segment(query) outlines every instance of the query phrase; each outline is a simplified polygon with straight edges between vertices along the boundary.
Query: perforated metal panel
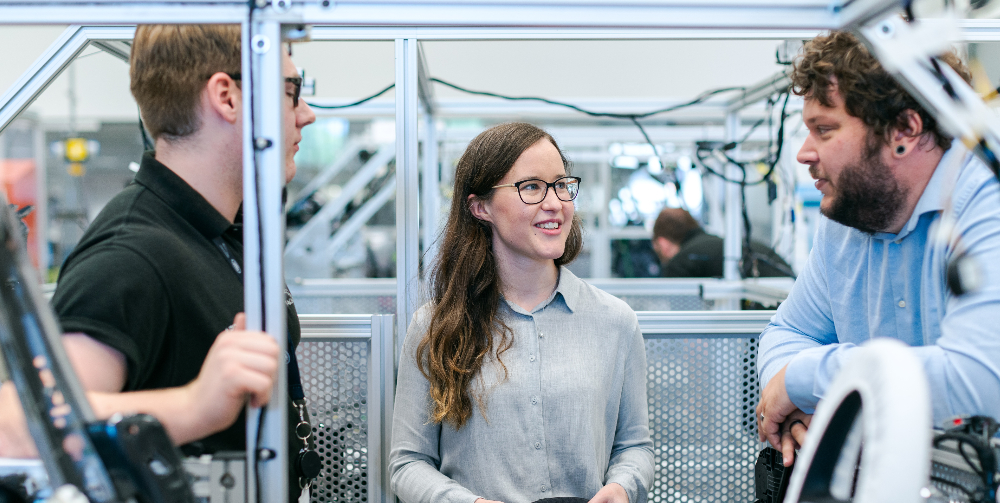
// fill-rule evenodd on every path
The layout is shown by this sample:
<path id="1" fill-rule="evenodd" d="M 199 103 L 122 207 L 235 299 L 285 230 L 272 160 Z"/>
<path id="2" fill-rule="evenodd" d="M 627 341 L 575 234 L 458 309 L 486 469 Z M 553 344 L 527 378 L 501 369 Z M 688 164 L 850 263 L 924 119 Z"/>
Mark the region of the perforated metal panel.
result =
<path id="1" fill-rule="evenodd" d="M 339 296 L 295 296 L 296 308 L 299 314 L 356 314 L 360 313 L 375 314 L 394 314 L 396 309 L 395 296 L 374 295 Z"/>
<path id="2" fill-rule="evenodd" d="M 656 469 L 649 501 L 656 503 L 730 502 L 748 502 L 754 499 L 753 469 L 758 447 L 754 409 L 759 396 L 756 374 L 756 340 L 743 338 L 706 338 L 702 339 L 650 339 L 646 340 L 650 426 L 654 444 Z"/>
<path id="3" fill-rule="evenodd" d="M 323 461 L 323 468 L 312 489 L 312 503 L 345 502 L 368 502 L 368 418 L 369 342 L 322 342 L 304 340 L 297 351 L 303 378 L 303 385 L 307 398 L 311 415 L 316 448 Z"/>
<path id="4" fill-rule="evenodd" d="M 693 311 L 710 310 L 714 308 L 714 301 L 710 300 L 705 300 L 699 296 L 691 295 L 668 295 L 662 296 L 640 295 L 617 295 L 617 297 L 624 301 L 635 311 Z"/>

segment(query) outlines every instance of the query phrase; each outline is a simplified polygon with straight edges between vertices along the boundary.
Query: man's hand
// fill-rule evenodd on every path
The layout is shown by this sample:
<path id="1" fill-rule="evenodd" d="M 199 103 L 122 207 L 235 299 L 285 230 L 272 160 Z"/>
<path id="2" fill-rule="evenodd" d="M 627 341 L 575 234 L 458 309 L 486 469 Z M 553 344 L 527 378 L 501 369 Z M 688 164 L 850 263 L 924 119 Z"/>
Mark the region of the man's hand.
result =
<path id="1" fill-rule="evenodd" d="M 790 414 L 798 409 L 790 400 L 785 387 L 785 376 L 786 366 L 779 371 L 768 383 L 762 392 L 760 401 L 756 409 L 760 441 L 768 441 L 777 449 L 781 449 L 780 429 L 782 424 Z"/>
<path id="2" fill-rule="evenodd" d="M 211 347 L 197 378 L 182 388 L 186 393 L 191 411 L 195 411 L 192 427 L 203 429 L 202 433 L 189 440 L 200 438 L 227 428 L 234 422 L 248 401 L 256 408 L 268 404 L 282 352 L 273 338 L 263 332 L 245 331 L 245 315 L 241 313 L 235 317 L 233 329 L 222 332 Z"/>
<path id="3" fill-rule="evenodd" d="M 775 448 L 782 452 L 784 466 L 790 466 L 794 460 L 796 450 L 800 448 L 805 439 L 807 430 L 813 416 L 805 413 L 792 403 L 785 388 L 785 372 L 787 366 L 779 371 L 769 382 L 761 394 L 761 399 L 756 409 L 757 415 L 759 436 L 761 441 L 767 441 Z"/>
<path id="4" fill-rule="evenodd" d="M 588 503 L 630 503 L 626 492 L 622 486 L 616 483 L 609 483 L 600 490 Z"/>
<path id="5" fill-rule="evenodd" d="M 793 463 L 795 458 L 795 452 L 801 447 L 805 440 L 808 428 L 811 422 L 812 415 L 796 409 L 786 419 L 781 426 L 781 441 L 780 446 L 774 446 L 782 452 L 783 465 L 787 467 Z"/>
<path id="6" fill-rule="evenodd" d="M 37 458 L 38 454 L 33 440 L 28 431 L 25 417 L 15 388 L 12 382 L 8 381 L 0 385 L 0 458 Z"/>

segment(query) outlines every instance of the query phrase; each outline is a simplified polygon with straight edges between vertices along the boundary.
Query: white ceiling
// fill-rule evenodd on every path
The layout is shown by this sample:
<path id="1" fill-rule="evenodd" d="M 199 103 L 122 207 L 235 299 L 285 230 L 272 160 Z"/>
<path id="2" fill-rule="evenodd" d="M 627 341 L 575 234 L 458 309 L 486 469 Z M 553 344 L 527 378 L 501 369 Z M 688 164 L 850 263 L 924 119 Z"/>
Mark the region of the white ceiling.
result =
<path id="1" fill-rule="evenodd" d="M 660 101 L 667 103 L 688 99 L 709 88 L 750 85 L 780 70 L 773 55 L 779 41 L 743 40 L 713 41 L 443 41 L 423 43 L 430 75 L 474 89 L 514 95 L 532 95 L 573 101 Z M 394 81 L 394 44 L 390 42 L 337 42 L 298 43 L 293 50 L 296 63 L 317 79 L 317 97 L 349 101 L 370 95 Z M 85 129 L 87 122 L 135 120 L 137 110 L 128 90 L 128 69 L 125 63 L 89 47 L 76 62 L 77 117 Z M 0 26 L 0 74 L 0 90 L 7 90 L 62 31 L 62 26 Z M 64 122 L 68 116 L 69 72 L 64 72 L 28 110 L 46 122 Z M 436 96 L 443 99 L 479 99 L 436 85 Z M 389 92 L 380 99 L 391 102 L 394 96 Z"/>

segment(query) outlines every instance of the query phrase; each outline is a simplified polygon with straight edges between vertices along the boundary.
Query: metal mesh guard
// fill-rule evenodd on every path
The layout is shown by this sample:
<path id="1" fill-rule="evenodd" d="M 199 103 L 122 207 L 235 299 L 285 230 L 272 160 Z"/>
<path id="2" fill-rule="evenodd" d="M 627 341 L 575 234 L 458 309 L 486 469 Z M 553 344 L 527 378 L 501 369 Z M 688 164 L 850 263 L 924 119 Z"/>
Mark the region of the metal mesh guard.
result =
<path id="1" fill-rule="evenodd" d="M 322 460 L 322 471 L 313 484 L 311 498 L 312 503 L 345 502 L 368 502 L 368 401 L 369 350 L 367 342 L 326 342 L 303 340 L 297 352 L 304 380 L 303 385 L 307 398 L 312 421 L 316 449 Z"/>
<path id="2" fill-rule="evenodd" d="M 759 398 L 759 389 L 756 379 L 756 339 L 737 339 L 709 338 L 705 339 L 650 339 L 646 341 L 650 426 L 655 452 L 655 475 L 648 501 L 655 503 L 732 502 L 748 502 L 754 499 L 754 464 L 758 447 L 754 409 Z"/>
<path id="3" fill-rule="evenodd" d="M 700 339 L 650 339 L 646 341 L 650 427 L 655 449 L 655 475 L 648 501 L 655 503 L 744 502 L 753 500 L 753 467 L 758 448 L 754 408 L 760 396 L 756 378 L 756 339 L 728 338 Z M 298 352 L 313 421 L 317 450 L 323 460 L 323 469 L 312 489 L 312 502 L 368 502 L 367 434 L 368 344 L 363 342 L 319 342 L 306 340 L 301 344 Z"/>

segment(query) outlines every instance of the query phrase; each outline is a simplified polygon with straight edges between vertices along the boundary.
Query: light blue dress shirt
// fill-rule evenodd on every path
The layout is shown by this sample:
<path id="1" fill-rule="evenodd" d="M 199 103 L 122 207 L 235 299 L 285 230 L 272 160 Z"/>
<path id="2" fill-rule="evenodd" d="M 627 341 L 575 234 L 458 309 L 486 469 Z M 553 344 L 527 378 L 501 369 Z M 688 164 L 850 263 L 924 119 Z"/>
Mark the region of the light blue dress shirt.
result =
<path id="1" fill-rule="evenodd" d="M 759 358 L 762 387 L 786 365 L 785 384 L 792 403 L 811 414 L 841 366 L 860 343 L 879 336 L 897 339 L 911 346 L 924 365 L 930 385 L 935 424 L 957 414 L 985 414 L 1000 418 L 1000 186 L 987 167 L 963 149 L 953 147 L 945 154 L 900 234 L 877 233 L 873 235 L 821 218 L 807 266 L 761 336 Z M 946 287 L 947 264 L 964 248 L 981 269 L 982 288 L 957 298 Z M 942 213 L 950 196 L 958 242 L 938 237 Z M 961 164 L 958 172 L 950 168 L 952 161 Z"/>
<path id="2" fill-rule="evenodd" d="M 431 311 L 429 304 L 417 311 L 407 332 L 399 364 L 388 471 L 392 489 L 403 503 L 472 503 L 479 497 L 511 503 L 530 503 L 540 499 L 569 496 L 591 498 L 607 483 L 620 483 L 632 503 L 645 503 L 653 481 L 654 459 L 648 417 L 645 346 L 635 313 L 622 301 L 582 281 L 563 266 L 557 288 L 548 299 L 530 312 L 503 300 L 498 313 L 513 333 L 513 345 L 500 357 L 509 374 L 492 358 L 487 359 L 473 385 L 486 396 L 484 412 L 475 406 L 467 423 L 458 431 L 450 424 L 431 423 L 428 416 L 433 407 L 429 394 L 429 383 L 416 365 L 416 347 L 426 333 Z"/>

